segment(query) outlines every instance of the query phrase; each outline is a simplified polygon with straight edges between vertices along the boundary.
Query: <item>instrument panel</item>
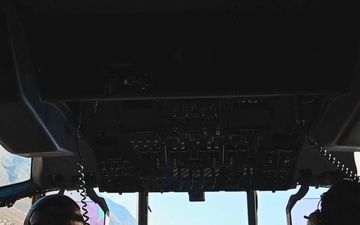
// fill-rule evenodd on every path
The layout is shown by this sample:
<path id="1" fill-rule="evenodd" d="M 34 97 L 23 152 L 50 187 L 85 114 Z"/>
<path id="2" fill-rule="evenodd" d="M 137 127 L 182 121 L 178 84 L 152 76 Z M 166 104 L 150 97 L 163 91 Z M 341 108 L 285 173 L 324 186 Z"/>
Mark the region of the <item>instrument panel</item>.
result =
<path id="1" fill-rule="evenodd" d="M 118 101 L 82 102 L 81 127 L 82 136 L 93 150 L 97 160 L 100 178 L 99 187 L 100 191 L 117 192 L 132 192 L 143 190 L 160 192 L 175 191 L 229 191 L 253 189 L 264 190 L 286 190 L 293 186 L 298 155 L 304 136 L 302 129 L 297 123 L 296 97 L 247 98 L 173 99 Z M 322 102 L 323 98 L 314 95 L 313 101 L 304 104 L 307 118 L 314 117 L 312 110 Z"/>

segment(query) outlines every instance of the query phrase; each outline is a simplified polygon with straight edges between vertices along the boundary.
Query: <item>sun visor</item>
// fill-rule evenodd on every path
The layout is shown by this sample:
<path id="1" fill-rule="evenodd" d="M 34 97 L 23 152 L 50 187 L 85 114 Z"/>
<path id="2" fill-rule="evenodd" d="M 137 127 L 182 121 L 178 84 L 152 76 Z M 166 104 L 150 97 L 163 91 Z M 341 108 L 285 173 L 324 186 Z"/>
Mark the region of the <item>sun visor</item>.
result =
<path id="1" fill-rule="evenodd" d="M 5 53 L 0 57 L 1 63 L 0 71 L 1 75 L 0 82 L 2 84 L 0 90 L 0 143 L 10 152 L 27 157 L 72 155 L 75 150 L 75 140 L 70 128 L 70 124 L 65 115 L 56 104 L 42 101 L 38 89 L 31 61 L 27 49 L 26 39 L 22 30 L 20 19 L 14 8 L 9 4 L 3 4 L 5 15 L 5 23 L 1 23 L 2 34 L 8 33 L 8 37 L 1 37 L 1 43 L 5 48 Z"/>

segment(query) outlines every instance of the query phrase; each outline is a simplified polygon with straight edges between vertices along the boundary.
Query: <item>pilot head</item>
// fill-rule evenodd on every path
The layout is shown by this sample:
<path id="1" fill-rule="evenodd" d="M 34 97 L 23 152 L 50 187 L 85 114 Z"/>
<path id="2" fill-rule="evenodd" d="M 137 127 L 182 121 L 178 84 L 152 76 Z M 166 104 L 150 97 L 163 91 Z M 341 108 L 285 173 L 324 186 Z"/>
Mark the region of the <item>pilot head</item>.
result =
<path id="1" fill-rule="evenodd" d="M 74 200 L 69 197 L 65 195 L 56 194 L 52 195 L 46 196 L 40 199 L 32 206 L 27 215 L 24 221 L 24 225 L 84 225 L 85 223 L 79 206 Z"/>
<path id="2" fill-rule="evenodd" d="M 321 208 L 313 212 L 308 218 L 308 225 L 360 225 L 360 182 L 348 179 L 345 179 L 340 181 L 335 184 L 326 192 L 321 196 Z"/>

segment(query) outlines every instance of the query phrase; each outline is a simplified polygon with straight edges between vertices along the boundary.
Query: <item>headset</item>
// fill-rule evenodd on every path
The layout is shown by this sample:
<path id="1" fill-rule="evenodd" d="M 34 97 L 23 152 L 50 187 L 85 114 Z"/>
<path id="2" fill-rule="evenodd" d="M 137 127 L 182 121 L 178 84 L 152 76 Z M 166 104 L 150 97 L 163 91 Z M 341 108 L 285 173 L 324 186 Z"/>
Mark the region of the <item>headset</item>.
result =
<path id="1" fill-rule="evenodd" d="M 343 224 L 353 224 L 353 222 L 356 212 L 353 211 L 359 209 L 360 205 L 360 183 L 356 180 L 347 179 L 343 179 L 337 183 L 332 186 L 328 191 L 322 194 L 317 209 L 308 216 L 304 216 L 307 220 L 307 225 L 330 225 L 325 221 L 326 219 L 332 221 L 326 218 L 330 216 L 337 218 L 341 217 L 340 220 L 343 221 Z M 321 204 L 321 209 L 318 208 Z"/>
<path id="2" fill-rule="evenodd" d="M 35 202 L 31 207 L 25 218 L 24 223 L 24 225 L 31 225 L 30 220 L 31 217 L 38 208 L 47 202 L 52 201 L 63 202 L 67 204 L 72 205 L 75 207 L 79 207 L 77 203 L 71 198 L 65 195 L 61 194 L 52 194 L 54 195 L 50 195 L 42 197 Z"/>

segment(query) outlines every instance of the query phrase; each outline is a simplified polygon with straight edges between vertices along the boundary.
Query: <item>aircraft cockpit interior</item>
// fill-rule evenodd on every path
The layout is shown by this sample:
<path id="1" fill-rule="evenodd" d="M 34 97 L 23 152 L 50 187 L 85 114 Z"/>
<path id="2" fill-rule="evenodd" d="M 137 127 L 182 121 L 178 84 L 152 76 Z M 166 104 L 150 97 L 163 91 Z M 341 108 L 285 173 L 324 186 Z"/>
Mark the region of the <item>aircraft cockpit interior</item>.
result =
<path id="1" fill-rule="evenodd" d="M 343 1 L 264 1 L 260 0 L 192 1 L 127 1 L 105 0 L 49 1 L 2 0 L 0 17 L 0 143 L 8 152 L 31 160 L 31 176 L 29 180 L 11 185 L 0 185 L 0 207 L 9 207 L 20 199 L 55 191 L 82 189 L 106 211 L 107 206 L 92 188 L 109 193 L 139 193 L 139 225 L 147 225 L 147 193 L 187 192 L 191 202 L 205 201 L 205 192 L 246 192 L 248 197 L 249 225 L 257 225 L 257 191 L 285 191 L 301 186 L 300 191 L 289 200 L 287 211 L 289 218 L 293 206 L 305 195 L 309 187 L 329 187 L 341 178 L 357 179 L 356 152 L 360 151 L 360 82 L 358 5 Z"/>

